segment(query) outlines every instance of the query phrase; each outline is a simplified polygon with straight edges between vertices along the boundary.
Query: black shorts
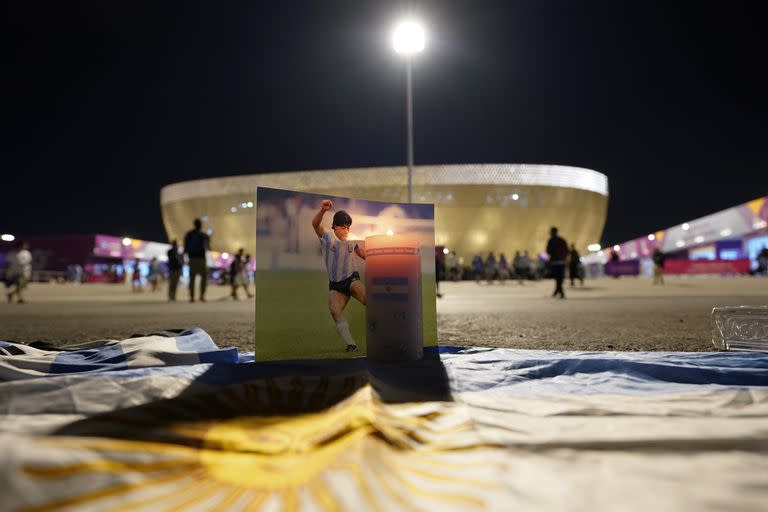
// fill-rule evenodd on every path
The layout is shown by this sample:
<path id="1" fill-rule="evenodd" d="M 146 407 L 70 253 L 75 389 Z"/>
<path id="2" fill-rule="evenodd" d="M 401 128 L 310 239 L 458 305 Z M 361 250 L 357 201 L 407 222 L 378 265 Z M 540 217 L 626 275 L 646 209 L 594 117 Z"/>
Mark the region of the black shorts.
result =
<path id="1" fill-rule="evenodd" d="M 356 270 L 347 278 L 341 281 L 335 282 L 329 280 L 329 291 L 333 290 L 346 295 L 350 296 L 351 294 L 350 290 L 352 282 L 360 280 L 360 275 Z"/>

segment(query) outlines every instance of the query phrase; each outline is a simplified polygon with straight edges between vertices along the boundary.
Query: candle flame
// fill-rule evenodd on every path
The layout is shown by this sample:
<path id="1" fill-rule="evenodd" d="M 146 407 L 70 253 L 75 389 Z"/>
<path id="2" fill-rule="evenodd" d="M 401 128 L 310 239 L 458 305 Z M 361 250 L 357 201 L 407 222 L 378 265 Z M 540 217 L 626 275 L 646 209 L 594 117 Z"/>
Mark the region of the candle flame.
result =
<path id="1" fill-rule="evenodd" d="M 386 232 L 386 233 L 388 236 L 392 236 L 394 233 L 395 232 L 391 229 L 388 229 Z"/>

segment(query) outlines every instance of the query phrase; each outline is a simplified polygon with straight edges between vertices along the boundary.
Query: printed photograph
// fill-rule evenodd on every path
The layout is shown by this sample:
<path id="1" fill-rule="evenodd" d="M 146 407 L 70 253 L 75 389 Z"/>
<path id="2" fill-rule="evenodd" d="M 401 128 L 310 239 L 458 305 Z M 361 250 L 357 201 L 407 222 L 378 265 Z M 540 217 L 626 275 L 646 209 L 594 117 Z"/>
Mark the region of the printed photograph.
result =
<path id="1" fill-rule="evenodd" d="M 385 353 L 394 336 L 399 336 L 399 345 L 424 346 L 436 345 L 436 306 L 434 206 L 430 204 L 390 203 L 258 187 L 256 204 L 256 292 L 255 357 L 259 361 L 273 360 L 358 357 L 368 355 L 368 338 L 377 340 L 378 353 Z"/>

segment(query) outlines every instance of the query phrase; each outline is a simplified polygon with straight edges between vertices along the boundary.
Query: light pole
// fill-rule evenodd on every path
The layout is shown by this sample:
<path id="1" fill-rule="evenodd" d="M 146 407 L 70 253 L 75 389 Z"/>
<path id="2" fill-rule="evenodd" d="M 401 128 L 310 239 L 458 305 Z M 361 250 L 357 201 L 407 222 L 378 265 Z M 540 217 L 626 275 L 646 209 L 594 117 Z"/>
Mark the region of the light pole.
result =
<path id="1" fill-rule="evenodd" d="M 395 28 L 393 35 L 393 48 L 397 53 L 405 55 L 406 61 L 406 98 L 407 120 L 407 154 L 408 176 L 408 202 L 412 202 L 413 146 L 413 121 L 412 106 L 413 102 L 412 85 L 412 57 L 423 50 L 425 45 L 425 34 L 421 25 L 417 22 L 409 20 L 398 23 Z"/>

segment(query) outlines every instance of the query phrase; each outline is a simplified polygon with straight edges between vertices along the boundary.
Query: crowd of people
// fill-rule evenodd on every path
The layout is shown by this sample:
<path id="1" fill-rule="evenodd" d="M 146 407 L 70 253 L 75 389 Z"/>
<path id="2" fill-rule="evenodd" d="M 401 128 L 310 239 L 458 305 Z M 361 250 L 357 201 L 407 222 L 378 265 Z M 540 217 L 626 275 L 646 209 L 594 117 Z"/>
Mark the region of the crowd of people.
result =
<path id="1" fill-rule="evenodd" d="M 553 268 L 552 259 L 548 259 L 538 255 L 535 259 L 530 256 L 528 250 L 516 251 L 514 257 L 510 261 L 502 251 L 497 258 L 494 251 L 489 252 L 484 258 L 479 252 L 475 254 L 469 265 L 465 265 L 464 258 L 456 255 L 455 251 L 450 251 L 445 257 L 443 264 L 438 263 L 438 270 L 444 267 L 444 274 L 441 279 L 452 281 L 458 281 L 470 279 L 479 284 L 483 283 L 492 284 L 496 282 L 503 284 L 508 280 L 517 281 L 520 285 L 529 280 L 537 280 L 552 277 L 553 269 L 556 273 L 558 268 Z M 580 254 L 572 243 L 570 248 L 566 248 L 568 263 L 567 267 L 572 287 L 577 281 L 583 284 L 584 271 L 580 261 Z M 555 259 L 555 266 L 560 265 L 559 261 Z"/>
<path id="2" fill-rule="evenodd" d="M 454 251 L 436 251 L 437 296 L 442 297 L 439 286 L 441 280 L 458 281 L 472 279 L 478 284 L 498 282 L 503 285 L 508 280 L 515 280 L 522 285 L 525 281 L 552 278 L 555 282 L 553 297 L 565 298 L 563 287 L 567 272 L 571 287 L 575 287 L 577 281 L 583 286 L 585 273 L 578 250 L 573 243 L 569 245 L 559 234 L 557 227 L 552 227 L 544 252 L 532 258 L 527 250 L 517 250 L 510 261 L 502 251 L 497 258 L 493 250 L 484 257 L 477 252 L 469 264 Z M 202 220 L 194 219 L 194 228 L 187 232 L 184 239 L 183 251 L 180 250 L 177 240 L 173 240 L 167 255 L 167 263 L 162 264 L 155 256 L 147 265 L 146 277 L 142 275 L 140 259 L 136 259 L 126 270 L 126 279 L 134 292 L 142 292 L 146 282 L 153 293 L 163 288 L 164 281 L 168 282 L 168 302 L 175 302 L 185 263 L 189 266 L 189 302 L 205 302 L 209 275 L 206 254 L 210 249 L 210 236 L 202 230 Z M 4 274 L 7 302 L 25 303 L 24 292 L 32 278 L 32 255 L 26 242 L 20 241 L 16 251 L 11 253 Z M 240 288 L 248 299 L 254 296 L 251 290 L 251 255 L 240 248 L 235 254 L 222 280 L 231 287 L 230 297 L 238 301 Z M 654 285 L 664 285 L 663 271 L 666 255 L 657 247 L 651 255 Z M 768 248 L 763 247 L 756 258 L 757 267 L 749 272 L 753 275 L 768 274 Z M 78 283 L 85 281 L 85 274 L 81 264 L 67 266 L 66 279 Z M 618 260 L 618 253 L 612 252 L 612 261 Z"/>
<path id="3" fill-rule="evenodd" d="M 189 268 L 188 279 L 189 302 L 207 302 L 206 293 L 210 274 L 207 262 L 206 254 L 210 249 L 210 237 L 202 228 L 201 219 L 194 219 L 194 228 L 187 232 L 184 239 L 184 248 L 181 252 L 177 240 L 173 240 L 167 254 L 167 263 L 163 266 L 156 257 L 149 262 L 145 280 L 153 292 L 158 291 L 167 279 L 168 285 L 168 301 L 174 303 L 177 299 L 178 287 L 181 281 L 185 261 Z M 244 248 L 239 248 L 220 280 L 231 287 L 230 297 L 239 301 L 239 289 L 243 290 L 247 298 L 253 297 L 250 287 L 251 281 L 250 270 L 251 254 L 245 254 Z M 131 279 L 132 288 L 136 293 L 144 290 L 144 278 L 142 274 L 140 260 L 136 259 L 133 264 Z"/>
<path id="4" fill-rule="evenodd" d="M 478 285 L 484 282 L 491 284 L 498 281 L 502 285 L 508 280 L 516 280 L 521 285 L 526 281 L 552 277 L 557 282 L 553 296 L 565 298 L 562 286 L 567 268 L 572 288 L 576 285 L 577 280 L 583 287 L 584 281 L 584 270 L 579 253 L 574 244 L 568 246 L 565 240 L 558 235 L 558 229 L 552 226 L 545 253 L 541 254 L 534 260 L 527 250 L 518 250 L 510 261 L 502 251 L 497 258 L 493 250 L 484 258 L 479 252 L 474 255 L 469 265 L 465 265 L 465 260 L 454 251 L 436 251 L 437 298 L 443 297 L 439 287 L 440 280 L 459 281 L 472 278 Z"/>

